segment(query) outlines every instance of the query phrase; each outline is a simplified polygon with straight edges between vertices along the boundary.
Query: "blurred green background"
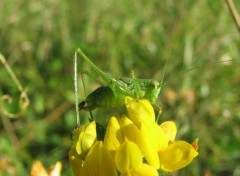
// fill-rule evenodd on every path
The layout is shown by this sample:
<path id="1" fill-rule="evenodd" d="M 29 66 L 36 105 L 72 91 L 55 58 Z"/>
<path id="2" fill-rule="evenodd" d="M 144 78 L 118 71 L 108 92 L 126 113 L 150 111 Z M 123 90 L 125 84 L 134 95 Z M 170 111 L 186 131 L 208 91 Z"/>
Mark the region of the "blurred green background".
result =
<path id="1" fill-rule="evenodd" d="M 102 69 L 116 78 L 129 76 L 129 71 L 133 68 L 137 77 L 162 80 L 164 65 L 168 59 L 164 81 L 165 85 L 159 97 L 159 102 L 163 108 L 161 120 L 174 120 L 178 127 L 178 139 L 183 139 L 191 142 L 196 136 L 200 138 L 199 156 L 194 160 L 192 164 L 175 174 L 181 176 L 191 175 L 198 176 L 240 176 L 240 170 L 240 40 L 240 36 L 224 1 L 198 0 L 186 0 L 182 1 L 172 0 L 159 1 L 155 0 L 149 1 L 86 0 L 78 1 L 44 0 L 40 1 L 30 0 L 1 0 L 0 7 L 0 51 L 5 57 L 23 87 L 27 87 L 30 104 L 26 112 L 19 119 L 9 119 L 1 114 L 0 131 L 0 176 L 11 175 L 29 175 L 33 161 L 40 159 L 47 168 L 58 160 L 63 161 L 63 175 L 72 175 L 68 160 L 67 153 L 71 145 L 71 133 L 76 124 L 74 104 L 73 77 L 73 58 L 74 50 L 79 47 Z M 17 111 L 17 103 L 20 93 L 4 66 L 0 63 L 0 96 L 7 94 L 11 95 L 15 103 L 6 107 L 11 112 Z M 86 77 L 88 94 L 96 88 L 97 83 Z M 78 60 L 79 73 L 82 68 L 89 69 L 88 65 Z M 79 79 L 79 101 L 84 99 L 81 83 Z M 104 118 L 110 114 L 103 115 L 102 110 L 95 110 L 95 115 Z M 240 11 L 240 1 L 235 0 L 236 6 Z M 81 117 L 89 115 L 85 112 L 80 112 Z"/>

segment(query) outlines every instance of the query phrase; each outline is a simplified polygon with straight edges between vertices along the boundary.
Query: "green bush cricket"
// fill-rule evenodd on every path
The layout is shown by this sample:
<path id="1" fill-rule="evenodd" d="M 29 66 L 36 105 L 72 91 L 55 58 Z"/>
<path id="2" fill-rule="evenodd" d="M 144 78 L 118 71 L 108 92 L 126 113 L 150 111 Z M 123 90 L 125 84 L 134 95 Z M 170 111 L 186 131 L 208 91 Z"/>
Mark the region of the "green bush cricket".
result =
<path id="1" fill-rule="evenodd" d="M 84 54 L 80 48 L 75 51 L 75 60 L 77 60 L 77 54 L 79 54 L 86 63 L 99 75 L 106 85 L 103 85 L 98 88 L 87 96 L 85 100 L 81 102 L 78 106 L 79 110 L 85 110 L 90 112 L 96 108 L 113 108 L 120 107 L 124 106 L 124 100 L 126 96 L 130 96 L 137 99 L 147 99 L 153 106 L 156 110 L 160 112 L 160 106 L 156 102 L 157 99 L 163 85 L 163 78 L 161 82 L 159 82 L 157 80 L 147 79 L 141 79 L 135 78 L 133 71 L 131 71 L 131 78 L 117 80 L 101 70 Z M 85 73 L 91 77 L 91 75 L 87 72 Z M 158 117 L 156 120 L 158 121 Z"/>

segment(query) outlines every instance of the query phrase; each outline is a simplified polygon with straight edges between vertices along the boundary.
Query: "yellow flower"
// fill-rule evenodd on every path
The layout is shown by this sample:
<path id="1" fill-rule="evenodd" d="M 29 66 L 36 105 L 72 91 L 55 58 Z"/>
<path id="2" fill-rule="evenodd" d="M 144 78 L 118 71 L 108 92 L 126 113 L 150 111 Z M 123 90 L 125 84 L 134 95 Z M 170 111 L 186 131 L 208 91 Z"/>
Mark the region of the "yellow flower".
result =
<path id="1" fill-rule="evenodd" d="M 113 159 L 109 150 L 107 150 L 102 141 L 97 141 L 93 146 L 86 157 L 84 164 L 80 172 L 79 176 L 117 176 L 117 170 Z"/>
<path id="2" fill-rule="evenodd" d="M 139 129 L 139 144 L 138 142 L 139 147 L 146 159 L 148 163 L 154 167 L 154 168 L 159 169 L 160 167 L 160 163 L 158 153 L 158 151 L 163 149 L 167 147 L 168 143 L 168 139 L 165 133 L 164 132 L 155 121 L 155 117 L 153 108 L 148 100 L 137 100 L 130 97 L 126 97 L 125 102 L 127 109 L 129 117 L 132 121 Z"/>
<path id="3" fill-rule="evenodd" d="M 167 171 L 173 171 L 178 170 L 188 165 L 192 160 L 192 159 L 198 155 L 197 151 L 198 147 L 194 147 L 194 146 L 184 141 L 178 141 L 174 142 L 176 136 L 177 130 L 175 123 L 171 121 L 167 121 L 163 123 L 160 126 L 168 137 L 168 144 L 169 144 L 166 148 L 159 151 L 159 157 L 161 164 L 161 169 Z M 199 140 L 195 141 L 195 146 L 198 146 L 198 141 Z"/>
<path id="4" fill-rule="evenodd" d="M 124 140 L 126 138 L 131 141 L 135 143 L 139 148 L 142 154 L 143 154 L 150 165 L 154 166 L 157 170 L 160 166 L 157 149 L 157 145 L 154 140 L 154 137 L 149 132 L 146 128 L 142 127 L 142 129 L 138 129 L 138 128 L 127 116 L 123 116 L 119 118 L 113 117 L 111 117 L 108 124 L 105 137 L 104 140 L 104 145 L 105 143 L 107 149 L 112 151 L 113 157 L 114 157 L 115 152 Z M 161 130 L 159 127 L 157 128 Z"/>
<path id="5" fill-rule="evenodd" d="M 168 146 L 166 149 L 160 152 L 159 151 L 159 156 L 161 163 L 161 169 L 165 170 L 166 171 L 175 171 L 187 166 L 192 160 L 192 159 L 198 155 L 198 153 L 192 145 L 184 141 L 176 141 Z"/>
<path id="6" fill-rule="evenodd" d="M 96 140 L 97 136 L 96 129 L 96 123 L 97 122 L 93 121 L 89 123 L 89 124 L 81 126 L 81 127 L 74 130 L 72 135 L 73 141 L 73 148 L 75 148 L 78 155 L 84 159 L 92 146 Z"/>
<path id="7" fill-rule="evenodd" d="M 75 176 L 78 176 L 80 173 L 83 166 L 84 160 L 89 151 L 92 147 L 96 141 L 97 136 L 96 129 L 96 123 L 97 122 L 93 121 L 88 124 L 87 124 L 75 129 L 74 130 L 72 134 L 73 145 L 71 149 L 68 154 L 69 156 L 69 160 L 73 170 Z"/>
<path id="8" fill-rule="evenodd" d="M 132 142 L 125 138 L 125 140 L 120 146 L 117 150 L 116 153 L 115 160 L 116 166 L 118 170 L 121 174 L 121 176 L 146 176 L 144 175 L 153 176 L 157 176 L 158 174 L 156 170 L 152 167 L 150 165 L 144 164 L 143 163 L 142 155 L 141 152 L 138 147 L 134 142 Z"/>
<path id="9" fill-rule="evenodd" d="M 142 146 L 139 146 L 145 157 L 149 164 L 153 166 L 158 169 L 159 167 L 163 170 L 168 171 L 174 171 L 182 168 L 189 164 L 192 160 L 192 159 L 198 155 L 198 153 L 194 147 L 190 144 L 184 141 L 174 142 L 177 130 L 175 123 L 170 121 L 164 123 L 159 126 L 158 124 L 154 122 L 155 117 L 153 109 L 151 105 L 148 101 L 144 100 L 136 100 L 130 97 L 126 97 L 125 101 L 129 116 L 129 117 L 138 128 L 140 128 L 142 141 L 145 141 Z M 156 158 L 153 152 L 157 152 L 158 154 L 159 166 L 156 160 Z"/>
<path id="10" fill-rule="evenodd" d="M 128 113 L 128 116 L 124 115 L 120 117 L 111 117 L 108 122 L 104 139 L 104 141 L 96 141 L 96 123 L 92 122 L 78 129 L 73 132 L 73 146 L 69 153 L 69 157 L 75 176 L 100 176 L 111 175 L 116 176 L 120 173 L 121 176 L 125 176 L 158 175 L 157 170 L 160 169 L 164 171 L 174 171 L 182 168 L 188 165 L 198 154 L 198 140 L 195 140 L 192 145 L 184 141 L 175 141 L 177 130 L 175 123 L 171 121 L 167 121 L 159 125 L 155 122 L 155 116 L 153 108 L 149 101 L 145 100 L 137 100 L 130 97 L 126 97 L 125 102 Z"/>

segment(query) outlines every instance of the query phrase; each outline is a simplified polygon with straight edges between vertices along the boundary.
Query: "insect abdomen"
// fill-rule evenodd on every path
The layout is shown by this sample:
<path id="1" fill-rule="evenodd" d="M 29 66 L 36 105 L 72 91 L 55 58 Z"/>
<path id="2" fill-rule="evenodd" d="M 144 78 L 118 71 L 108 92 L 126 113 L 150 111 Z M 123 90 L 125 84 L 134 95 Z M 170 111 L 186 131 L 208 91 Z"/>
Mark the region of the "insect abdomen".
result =
<path id="1" fill-rule="evenodd" d="M 105 86 L 102 86 L 98 88 L 86 97 L 85 101 L 84 101 L 79 104 L 80 108 L 80 109 L 87 110 L 87 111 L 92 110 L 96 108 L 113 108 L 118 106 L 124 104 L 124 100 L 116 100 L 112 91 L 109 87 Z"/>

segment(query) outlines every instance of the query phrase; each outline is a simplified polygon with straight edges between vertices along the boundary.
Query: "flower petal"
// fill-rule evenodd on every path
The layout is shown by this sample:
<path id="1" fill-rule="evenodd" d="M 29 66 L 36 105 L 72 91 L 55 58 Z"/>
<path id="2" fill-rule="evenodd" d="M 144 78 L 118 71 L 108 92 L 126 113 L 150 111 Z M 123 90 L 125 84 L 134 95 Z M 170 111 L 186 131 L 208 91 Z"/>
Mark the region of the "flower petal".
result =
<path id="1" fill-rule="evenodd" d="M 140 100 L 134 99 L 130 97 L 126 97 L 125 100 L 125 104 L 130 118 L 138 128 L 141 128 L 141 120 L 145 118 L 148 118 L 152 120 L 153 121 L 155 121 L 155 115 L 154 110 L 149 101 L 142 99 L 144 100 Z"/>
<path id="2" fill-rule="evenodd" d="M 158 176 L 158 173 L 156 169 L 153 169 L 155 168 L 147 164 L 143 164 L 137 168 L 134 168 L 136 169 L 130 171 L 132 176 Z"/>
<path id="3" fill-rule="evenodd" d="M 160 126 L 163 130 L 166 135 L 168 136 L 169 140 L 170 141 L 174 141 L 176 136 L 177 130 L 177 128 L 174 122 L 172 121 L 167 121 L 163 122 Z"/>
<path id="4" fill-rule="evenodd" d="M 51 167 L 48 172 L 49 176 L 61 176 L 62 167 L 62 163 L 59 161 L 57 162 L 56 163 L 56 164 L 52 166 Z"/>
<path id="5" fill-rule="evenodd" d="M 121 130 L 121 135 L 122 133 L 123 137 L 127 137 L 127 139 L 131 140 L 131 141 L 136 143 L 136 140 L 140 137 L 142 137 L 139 134 L 140 131 L 132 121 L 126 116 L 121 116 L 123 117 L 118 118 L 118 120 Z"/>
<path id="6" fill-rule="evenodd" d="M 97 122 L 93 121 L 92 122 L 86 125 L 81 126 L 81 127 L 74 130 L 72 135 L 73 141 L 73 149 L 74 147 L 76 148 L 76 152 L 83 158 L 85 158 L 90 149 L 96 140 L 97 138 L 96 127 L 96 123 Z"/>
<path id="7" fill-rule="evenodd" d="M 188 165 L 192 160 L 192 159 L 198 155 L 198 153 L 191 144 L 188 143 L 184 141 L 178 141 L 173 143 L 166 148 L 166 150 L 159 152 L 159 156 L 161 165 L 161 169 L 165 170 L 166 171 L 174 171 L 182 168 Z"/>
<path id="8" fill-rule="evenodd" d="M 130 169 L 134 169 L 141 165 L 142 163 L 142 155 L 140 150 L 136 144 L 126 139 L 125 140 L 120 146 L 117 150 L 116 153 L 115 158 L 115 162 L 117 169 L 121 172 L 119 173 L 124 173 L 130 170 Z"/>
<path id="9" fill-rule="evenodd" d="M 31 176 L 48 176 L 48 174 L 46 170 L 42 164 L 42 162 L 40 161 L 36 161 L 33 165 L 31 169 Z"/>
<path id="10" fill-rule="evenodd" d="M 123 142 L 123 138 L 124 138 L 121 132 L 120 131 L 120 126 L 116 117 L 111 117 L 108 122 L 107 128 L 104 139 L 104 144 L 108 150 L 113 151 L 114 151 L 121 145 L 119 144 Z"/>
<path id="11" fill-rule="evenodd" d="M 86 157 L 83 167 L 80 174 L 82 176 L 90 176 L 88 175 L 95 176 L 107 176 L 105 175 L 117 176 L 117 172 L 115 164 L 110 152 L 107 150 L 102 141 L 97 141 L 93 146 Z"/>
<path id="12" fill-rule="evenodd" d="M 154 131 L 154 132 L 150 130 L 144 126 L 143 124 L 141 129 L 137 128 L 133 122 L 125 116 L 119 118 L 119 122 L 121 129 L 122 134 L 129 140 L 137 144 L 137 145 L 146 159 L 150 165 L 154 166 L 154 168 L 159 168 L 160 166 L 158 154 L 158 149 L 161 142 L 163 138 L 164 137 L 160 137 L 165 135 L 162 131 L 161 136 L 159 132 L 160 131 Z M 156 123 L 155 129 L 156 127 L 158 130 L 162 130 Z M 165 140 L 165 144 L 167 147 L 167 140 Z"/>
<path id="13" fill-rule="evenodd" d="M 84 151 L 88 151 L 92 146 L 94 142 L 95 142 L 97 137 L 96 128 L 96 123 L 97 122 L 93 121 L 91 122 L 86 126 L 85 131 L 83 134 L 81 146 L 82 146 L 82 150 Z"/>
<path id="14" fill-rule="evenodd" d="M 70 164 L 73 170 L 73 172 L 75 176 L 80 175 L 80 171 L 82 167 L 83 162 L 79 155 L 77 153 L 75 148 L 72 148 L 69 152 L 68 154 L 69 158 Z"/>

